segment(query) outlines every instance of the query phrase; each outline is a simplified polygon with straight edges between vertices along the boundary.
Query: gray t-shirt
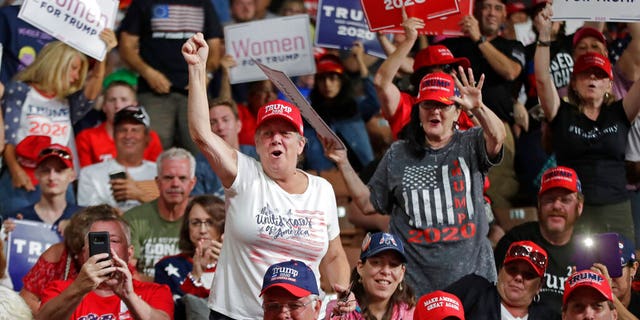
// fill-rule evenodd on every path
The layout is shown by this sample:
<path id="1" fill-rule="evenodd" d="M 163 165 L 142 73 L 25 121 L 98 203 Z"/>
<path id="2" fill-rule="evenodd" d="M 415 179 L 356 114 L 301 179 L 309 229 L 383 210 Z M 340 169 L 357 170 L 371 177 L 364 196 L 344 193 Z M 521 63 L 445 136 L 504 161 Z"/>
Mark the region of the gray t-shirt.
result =
<path id="1" fill-rule="evenodd" d="M 491 245 L 487 238 L 488 223 L 484 208 L 483 188 L 484 178 L 489 168 L 502 160 L 502 150 L 496 159 L 489 159 L 486 150 L 483 132 L 479 127 L 462 132 L 457 131 L 448 145 L 438 150 L 427 149 L 424 157 L 420 159 L 412 155 L 406 141 L 395 142 L 384 156 L 368 185 L 371 190 L 371 201 L 379 212 L 391 215 L 390 231 L 402 239 L 408 260 L 406 275 L 407 281 L 416 291 L 416 296 L 444 288 L 465 275 L 474 273 L 492 281 L 496 281 L 496 273 Z"/>

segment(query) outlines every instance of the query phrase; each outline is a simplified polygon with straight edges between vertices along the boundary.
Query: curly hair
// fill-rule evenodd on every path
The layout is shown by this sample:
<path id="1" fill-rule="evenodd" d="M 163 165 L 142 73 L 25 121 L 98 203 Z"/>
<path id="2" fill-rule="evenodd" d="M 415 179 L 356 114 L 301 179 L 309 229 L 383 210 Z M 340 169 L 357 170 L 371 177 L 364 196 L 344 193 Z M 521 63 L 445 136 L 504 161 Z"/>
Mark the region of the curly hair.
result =
<path id="1" fill-rule="evenodd" d="M 63 232 L 64 238 L 64 243 L 72 255 L 81 254 L 85 244 L 85 238 L 94 222 L 99 221 L 117 221 L 121 223 L 124 229 L 128 244 L 131 244 L 131 237 L 130 228 L 127 222 L 121 218 L 120 213 L 117 209 L 109 205 L 104 204 L 100 205 L 87 207 L 74 214 L 70 220 L 70 222 Z"/>
<path id="2" fill-rule="evenodd" d="M 225 202 L 221 199 L 212 195 L 201 195 L 193 198 L 186 207 L 180 231 L 178 247 L 182 252 L 191 256 L 195 253 L 195 245 L 190 241 L 189 226 L 189 220 L 192 210 L 195 205 L 198 205 L 204 209 L 211 219 L 214 227 L 220 236 L 224 233 L 225 217 Z"/>

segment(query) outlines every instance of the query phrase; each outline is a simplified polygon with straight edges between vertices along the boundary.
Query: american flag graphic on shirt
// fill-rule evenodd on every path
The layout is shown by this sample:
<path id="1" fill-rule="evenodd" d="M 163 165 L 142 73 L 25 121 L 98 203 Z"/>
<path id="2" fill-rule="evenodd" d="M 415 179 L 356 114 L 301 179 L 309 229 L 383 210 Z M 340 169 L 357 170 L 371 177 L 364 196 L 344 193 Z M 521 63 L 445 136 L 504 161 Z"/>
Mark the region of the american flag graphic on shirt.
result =
<path id="1" fill-rule="evenodd" d="M 168 4 L 163 4 L 159 5 L 154 5 L 152 11 L 151 25 L 153 33 L 162 32 L 168 33 L 177 32 L 181 33 L 186 32 L 199 32 L 203 31 L 204 23 L 204 11 L 202 7 L 184 5 Z"/>
<path id="2" fill-rule="evenodd" d="M 454 225 L 459 224 L 459 215 L 463 214 L 469 219 L 473 218 L 474 210 L 471 186 L 471 176 L 469 168 L 464 158 L 458 158 L 449 164 L 435 166 L 431 165 L 423 166 L 409 166 L 405 168 L 402 180 L 404 204 L 406 212 L 410 219 L 409 223 L 415 228 L 424 228 L 436 225 Z"/>

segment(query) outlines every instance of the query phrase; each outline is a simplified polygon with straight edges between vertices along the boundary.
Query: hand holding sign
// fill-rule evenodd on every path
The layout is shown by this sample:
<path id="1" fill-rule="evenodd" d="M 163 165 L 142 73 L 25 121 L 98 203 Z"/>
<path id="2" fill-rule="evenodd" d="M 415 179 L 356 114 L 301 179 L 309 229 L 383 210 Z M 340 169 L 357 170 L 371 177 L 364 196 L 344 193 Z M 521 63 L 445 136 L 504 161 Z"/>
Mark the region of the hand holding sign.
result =
<path id="1" fill-rule="evenodd" d="M 337 144 L 336 149 L 346 149 L 346 147 L 338 137 L 321 118 L 307 101 L 298 90 L 294 83 L 290 79 L 287 75 L 280 71 L 272 69 L 259 62 L 254 60 L 254 62 L 266 75 L 279 90 L 294 104 L 299 108 L 302 115 L 311 125 L 315 129 L 319 136 L 333 140 Z"/>

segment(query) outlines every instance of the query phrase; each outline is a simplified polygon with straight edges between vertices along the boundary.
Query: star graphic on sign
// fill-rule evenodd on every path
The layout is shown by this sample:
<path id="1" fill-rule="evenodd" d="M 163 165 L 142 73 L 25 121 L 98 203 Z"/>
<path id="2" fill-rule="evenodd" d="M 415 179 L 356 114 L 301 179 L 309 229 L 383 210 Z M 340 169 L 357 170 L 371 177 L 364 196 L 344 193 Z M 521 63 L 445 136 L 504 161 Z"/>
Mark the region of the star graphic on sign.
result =
<path id="1" fill-rule="evenodd" d="M 179 278 L 180 276 L 178 272 L 178 268 L 177 268 L 170 263 L 166 268 L 165 266 L 165 270 L 169 276 L 174 275 Z"/>

